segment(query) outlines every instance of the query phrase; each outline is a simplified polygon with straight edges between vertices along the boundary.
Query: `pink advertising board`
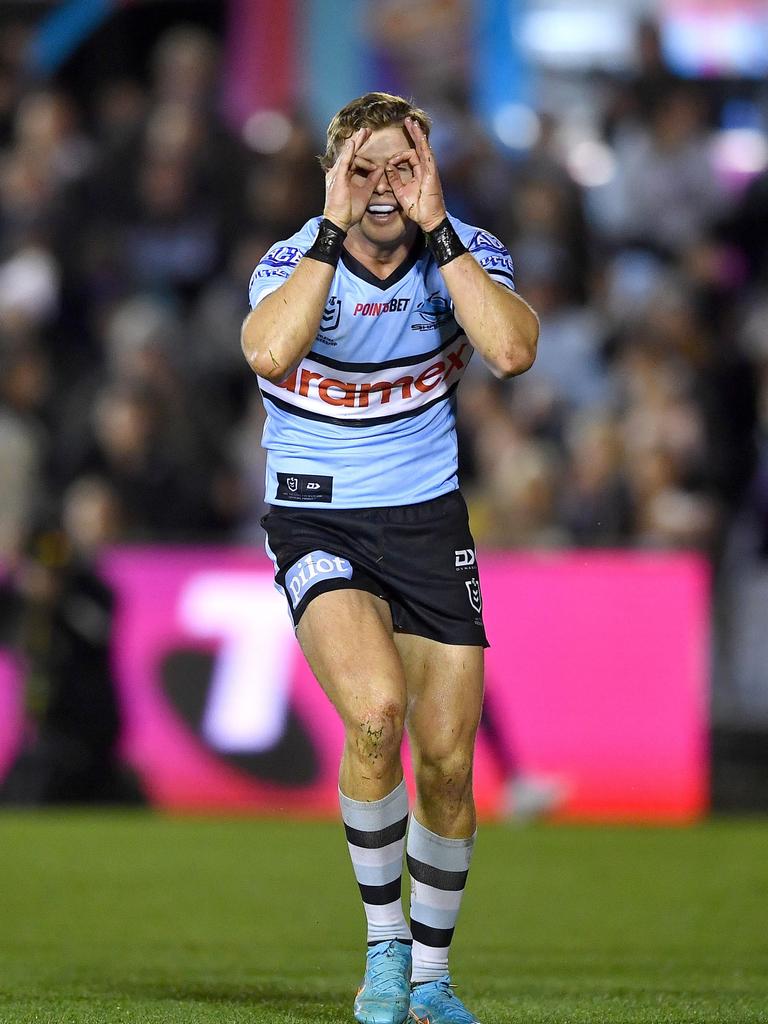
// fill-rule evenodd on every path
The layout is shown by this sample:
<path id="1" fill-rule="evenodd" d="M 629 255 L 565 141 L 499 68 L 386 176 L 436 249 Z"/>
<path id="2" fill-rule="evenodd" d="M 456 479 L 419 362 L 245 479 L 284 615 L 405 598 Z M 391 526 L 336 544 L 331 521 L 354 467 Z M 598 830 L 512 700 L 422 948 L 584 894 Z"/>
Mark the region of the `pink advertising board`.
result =
<path id="1" fill-rule="evenodd" d="M 558 816 L 566 819 L 686 821 L 701 815 L 707 802 L 708 573 L 699 558 L 683 554 L 573 552 L 569 553 L 480 555 L 485 618 L 491 646 L 486 660 L 488 717 L 479 736 L 474 790 L 482 813 L 492 817 L 502 811 L 506 781 L 513 770 L 558 782 L 565 796 Z M 273 589 L 271 567 L 260 554 L 226 549 L 152 549 L 116 549 L 103 565 L 120 596 L 114 663 L 124 717 L 123 755 L 139 772 L 152 802 L 167 809 L 314 815 L 336 813 L 336 773 L 342 733 L 333 711 L 311 675 L 296 644 L 283 600 Z M 0 652 L 0 775 L 20 742 L 21 721 L 20 676 L 14 663 Z"/>

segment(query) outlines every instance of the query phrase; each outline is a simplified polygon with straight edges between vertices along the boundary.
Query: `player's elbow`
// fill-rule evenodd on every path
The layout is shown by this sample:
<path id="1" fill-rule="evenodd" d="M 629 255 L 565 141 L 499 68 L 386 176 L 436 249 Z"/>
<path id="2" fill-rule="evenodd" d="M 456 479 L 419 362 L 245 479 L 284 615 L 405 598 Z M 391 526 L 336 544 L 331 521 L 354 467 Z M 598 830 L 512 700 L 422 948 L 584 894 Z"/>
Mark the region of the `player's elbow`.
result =
<path id="1" fill-rule="evenodd" d="M 289 374 L 289 368 L 282 364 L 270 347 L 265 351 L 247 351 L 244 347 L 244 353 L 249 366 L 258 376 L 275 384 L 280 384 Z"/>
<path id="2" fill-rule="evenodd" d="M 494 375 L 501 379 L 507 379 L 521 374 L 529 370 L 534 363 L 537 351 L 539 330 L 538 318 L 534 315 L 533 319 L 523 327 L 514 329 L 501 347 L 493 361 L 491 368 Z"/>
<path id="3" fill-rule="evenodd" d="M 276 344 L 269 344 L 258 329 L 250 315 L 244 322 L 241 331 L 241 349 L 250 368 L 260 377 L 278 383 L 287 375 L 286 370 L 275 353 Z"/>

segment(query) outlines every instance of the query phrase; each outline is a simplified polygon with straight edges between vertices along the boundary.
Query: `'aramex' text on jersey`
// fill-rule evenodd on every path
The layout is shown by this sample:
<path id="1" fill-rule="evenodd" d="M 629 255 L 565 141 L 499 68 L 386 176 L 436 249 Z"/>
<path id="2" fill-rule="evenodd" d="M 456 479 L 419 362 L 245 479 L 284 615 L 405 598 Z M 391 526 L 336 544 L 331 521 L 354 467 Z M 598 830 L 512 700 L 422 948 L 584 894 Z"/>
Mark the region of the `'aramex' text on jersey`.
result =
<path id="1" fill-rule="evenodd" d="M 366 372 L 331 369 L 314 361 L 308 356 L 288 378 L 278 385 L 261 379 L 262 390 L 268 395 L 273 394 L 298 407 L 320 411 L 324 407 L 335 416 L 347 414 L 346 409 L 375 415 L 382 406 L 389 412 L 417 411 L 420 406 L 446 392 L 461 376 L 471 356 L 471 347 L 465 338 L 458 338 L 454 344 L 436 356 L 399 368 Z"/>

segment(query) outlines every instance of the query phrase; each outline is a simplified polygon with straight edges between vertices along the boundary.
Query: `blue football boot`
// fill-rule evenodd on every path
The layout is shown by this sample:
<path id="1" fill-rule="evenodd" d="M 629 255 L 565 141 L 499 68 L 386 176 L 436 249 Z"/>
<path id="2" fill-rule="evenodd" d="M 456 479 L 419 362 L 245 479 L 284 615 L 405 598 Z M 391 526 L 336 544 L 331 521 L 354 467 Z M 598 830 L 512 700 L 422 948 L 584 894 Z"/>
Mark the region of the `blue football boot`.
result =
<path id="1" fill-rule="evenodd" d="M 470 1013 L 453 991 L 449 975 L 445 975 L 436 981 L 419 984 L 412 989 L 410 999 L 409 1020 L 421 1024 L 480 1024 L 476 1017 Z"/>
<path id="2" fill-rule="evenodd" d="M 409 1014 L 411 965 L 412 961 L 411 946 L 398 940 L 382 941 L 368 948 L 365 975 L 354 1004 L 354 1015 L 359 1024 L 404 1024 Z"/>

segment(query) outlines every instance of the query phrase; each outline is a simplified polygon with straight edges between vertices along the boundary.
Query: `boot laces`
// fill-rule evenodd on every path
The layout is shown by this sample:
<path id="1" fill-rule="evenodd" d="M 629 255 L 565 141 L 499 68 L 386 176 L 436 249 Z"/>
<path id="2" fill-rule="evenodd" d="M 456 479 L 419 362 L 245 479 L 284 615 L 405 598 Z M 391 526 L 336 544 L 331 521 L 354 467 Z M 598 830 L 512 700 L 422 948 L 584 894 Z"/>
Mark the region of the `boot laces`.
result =
<path id="1" fill-rule="evenodd" d="M 465 1024 L 474 1018 L 469 1012 L 454 991 L 457 986 L 446 978 L 441 978 L 433 982 L 435 988 L 443 994 L 451 1003 L 444 1008 L 447 1015 L 446 1019 L 454 1020 L 459 1024 Z M 419 1018 L 423 1023 L 430 1021 L 429 1015 L 425 1018 Z"/>
<path id="2" fill-rule="evenodd" d="M 371 980 L 375 980 L 376 988 L 378 992 L 397 994 L 402 986 L 403 966 L 393 941 L 384 950 L 376 950 L 370 954 L 369 963 L 369 973 Z"/>

